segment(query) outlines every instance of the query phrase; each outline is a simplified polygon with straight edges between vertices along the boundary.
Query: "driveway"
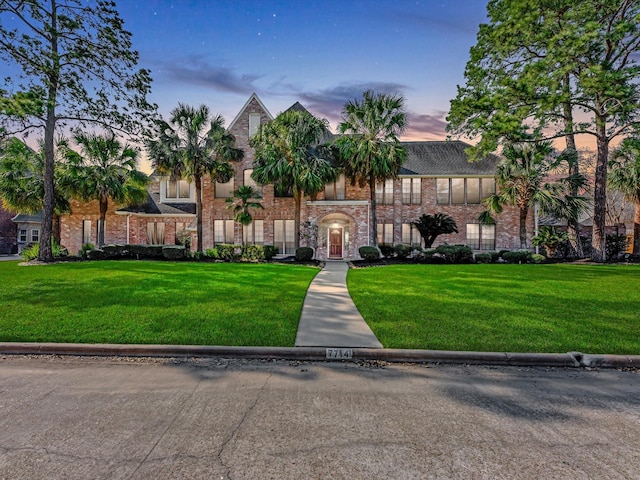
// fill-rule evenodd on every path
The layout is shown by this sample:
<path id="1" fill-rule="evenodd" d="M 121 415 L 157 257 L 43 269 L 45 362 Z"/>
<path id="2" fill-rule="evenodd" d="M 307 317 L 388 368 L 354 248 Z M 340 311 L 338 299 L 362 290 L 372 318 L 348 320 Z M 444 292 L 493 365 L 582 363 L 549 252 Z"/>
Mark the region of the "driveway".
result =
<path id="1" fill-rule="evenodd" d="M 631 371 L 467 366 L 441 366 L 206 359 L 151 359 L 6 356 L 0 359 L 0 478 L 23 479 L 326 479 L 426 479 L 637 478 L 640 467 L 640 374 Z"/>

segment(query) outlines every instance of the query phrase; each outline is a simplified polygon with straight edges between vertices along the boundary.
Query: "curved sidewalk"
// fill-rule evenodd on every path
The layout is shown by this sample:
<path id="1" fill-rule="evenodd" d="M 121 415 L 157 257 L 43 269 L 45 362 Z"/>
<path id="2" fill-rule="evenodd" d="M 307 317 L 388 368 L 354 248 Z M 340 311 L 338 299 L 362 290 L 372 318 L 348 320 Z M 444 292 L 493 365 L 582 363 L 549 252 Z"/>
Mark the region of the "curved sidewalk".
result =
<path id="1" fill-rule="evenodd" d="M 341 347 L 364 348 L 383 348 L 381 344 L 366 323 L 355 306 L 349 294 L 346 283 L 348 267 L 347 263 L 343 261 L 327 261 L 323 270 L 318 273 L 308 289 L 304 303 L 295 343 L 295 347 Z"/>

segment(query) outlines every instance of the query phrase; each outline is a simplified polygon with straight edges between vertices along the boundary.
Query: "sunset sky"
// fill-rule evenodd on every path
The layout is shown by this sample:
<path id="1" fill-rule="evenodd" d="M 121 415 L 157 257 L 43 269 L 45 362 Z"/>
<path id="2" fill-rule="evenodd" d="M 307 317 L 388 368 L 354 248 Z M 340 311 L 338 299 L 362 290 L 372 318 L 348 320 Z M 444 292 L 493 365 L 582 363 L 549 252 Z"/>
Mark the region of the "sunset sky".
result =
<path id="1" fill-rule="evenodd" d="M 464 82 L 463 74 L 470 48 L 475 42 L 479 24 L 486 21 L 486 0 L 276 0 L 270 1 L 226 0 L 118 0 L 117 4 L 126 28 L 133 33 L 133 45 L 140 53 L 140 66 L 151 69 L 153 80 L 152 98 L 164 116 L 180 102 L 194 105 L 205 104 L 231 122 L 252 92 L 256 92 L 273 116 L 299 101 L 313 113 L 330 121 L 333 128 L 338 124 L 344 103 L 359 96 L 367 89 L 399 93 L 406 96 L 409 124 L 404 140 L 431 140 L 445 138 L 445 119 L 450 101 L 456 94 L 456 85 Z"/>

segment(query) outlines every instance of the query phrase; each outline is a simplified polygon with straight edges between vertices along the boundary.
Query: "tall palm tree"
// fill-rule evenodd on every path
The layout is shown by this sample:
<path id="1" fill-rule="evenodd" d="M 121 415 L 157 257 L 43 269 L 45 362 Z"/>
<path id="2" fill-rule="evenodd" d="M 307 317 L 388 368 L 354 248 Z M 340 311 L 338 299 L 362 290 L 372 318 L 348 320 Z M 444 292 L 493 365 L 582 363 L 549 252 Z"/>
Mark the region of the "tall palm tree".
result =
<path id="1" fill-rule="evenodd" d="M 256 200 L 261 198 L 257 191 L 251 186 L 245 185 L 240 187 L 233 192 L 233 198 L 227 198 L 226 202 L 230 204 L 226 207 L 229 209 L 233 209 L 234 220 L 239 223 L 244 227 L 249 225 L 253 222 L 253 217 L 251 213 L 251 209 L 262 209 L 264 208 L 262 204 Z"/>
<path id="2" fill-rule="evenodd" d="M 79 133 L 74 136 L 74 141 L 80 148 L 80 153 L 69 148 L 66 152 L 66 163 L 65 168 L 67 173 L 64 177 L 64 185 L 72 195 L 85 201 L 98 200 L 100 216 L 97 241 L 98 246 L 104 245 L 105 224 L 106 216 L 110 199 L 121 204 L 130 203 L 134 204 L 142 202 L 147 198 L 146 186 L 149 180 L 145 174 L 137 169 L 138 150 L 126 144 L 122 145 L 113 132 L 109 132 L 103 135 Z"/>
<path id="3" fill-rule="evenodd" d="M 43 144 L 39 150 L 35 151 L 17 138 L 11 138 L 2 144 L 0 152 L 0 197 L 7 209 L 28 214 L 37 214 L 43 210 L 44 196 L 44 170 L 45 158 Z M 54 173 L 54 210 L 52 232 L 54 240 L 60 243 L 60 215 L 71 211 L 68 196 L 61 187 L 63 170 L 57 168 Z M 66 146 L 66 141 L 60 139 L 56 145 L 56 157 Z"/>
<path id="4" fill-rule="evenodd" d="M 299 247 L 300 229 L 301 201 L 303 195 L 313 196 L 324 189 L 326 183 L 335 180 L 338 173 L 332 164 L 328 149 L 321 148 L 320 143 L 325 136 L 328 128 L 328 122 L 317 118 L 306 111 L 289 110 L 280 114 L 272 121 L 264 125 L 258 133 L 251 140 L 251 145 L 255 150 L 252 178 L 260 185 L 272 184 L 281 191 L 292 191 L 295 204 L 294 223 L 295 233 L 295 247 Z"/>
<path id="5" fill-rule="evenodd" d="M 528 144 L 510 144 L 505 146 L 503 152 L 503 160 L 498 164 L 495 175 L 496 181 L 496 192 L 485 199 L 484 203 L 489 213 L 501 214 L 504 205 L 513 205 L 519 209 L 519 226 L 520 248 L 527 248 L 527 230 L 526 225 L 529 211 L 537 202 L 542 212 L 551 213 L 559 208 L 558 189 L 546 183 L 546 178 L 553 165 L 550 155 L 552 151 L 550 143 L 546 142 Z"/>
<path id="6" fill-rule="evenodd" d="M 156 138 L 147 141 L 147 149 L 155 169 L 159 172 L 170 175 L 172 179 L 185 179 L 194 182 L 195 192 L 197 227 L 197 252 L 203 252 L 202 215 L 202 178 L 208 173 L 211 177 L 212 182 L 226 183 L 234 176 L 233 166 L 228 162 L 240 160 L 243 156 L 243 151 L 235 147 L 235 137 L 224 128 L 224 119 L 219 115 L 210 120 L 210 109 L 203 104 L 197 108 L 180 103 L 170 114 L 169 123 L 161 119 L 156 126 Z"/>
<path id="7" fill-rule="evenodd" d="M 609 170 L 608 183 L 611 188 L 622 193 L 627 201 L 635 203 L 633 242 L 633 255 L 640 255 L 640 137 L 631 137 L 624 140 L 614 152 L 609 163 Z"/>
<path id="8" fill-rule="evenodd" d="M 376 183 L 397 177 L 401 166 L 407 157 L 404 148 L 400 145 L 398 137 L 405 129 L 407 122 L 404 106 L 404 97 L 392 94 L 376 93 L 369 91 L 365 91 L 361 100 L 356 99 L 345 104 L 343 112 L 343 121 L 339 126 L 339 132 L 345 134 L 336 141 L 345 175 L 350 178 L 352 186 L 358 183 L 360 187 L 369 186 L 371 210 L 371 243 L 377 247 L 377 225 L 375 189 Z"/>

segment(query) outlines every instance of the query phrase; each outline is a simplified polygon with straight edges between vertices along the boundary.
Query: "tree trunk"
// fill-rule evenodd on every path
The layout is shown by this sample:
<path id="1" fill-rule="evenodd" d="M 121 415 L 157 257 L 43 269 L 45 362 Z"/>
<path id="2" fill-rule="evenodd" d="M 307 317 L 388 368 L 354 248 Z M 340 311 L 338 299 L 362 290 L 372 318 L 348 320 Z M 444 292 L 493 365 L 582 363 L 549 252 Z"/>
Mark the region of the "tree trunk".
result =
<path id="1" fill-rule="evenodd" d="M 105 242 L 105 233 L 106 215 L 108 207 L 108 199 L 102 197 L 99 202 L 100 217 L 98 227 L 97 243 L 99 248 L 103 246 Z"/>
<path id="2" fill-rule="evenodd" d="M 567 150 L 573 150 L 577 155 L 577 151 L 574 130 L 572 104 L 568 101 L 563 103 L 564 117 L 566 136 L 566 146 Z M 579 230 L 579 222 L 577 216 L 572 218 L 568 218 L 568 239 L 572 249 L 578 258 L 585 257 L 580 239 Z M 579 175 L 579 163 L 576 155 L 574 163 L 569 165 L 569 175 Z M 563 80 L 563 88 L 567 97 L 570 93 L 570 81 L 569 74 L 566 74 Z M 577 197 L 578 193 L 577 188 L 572 187 L 569 193 L 573 198 Z"/>
<path id="3" fill-rule="evenodd" d="M 196 208 L 197 230 L 197 247 L 196 252 L 203 252 L 203 232 L 202 228 L 203 226 L 202 207 L 202 196 L 201 192 L 202 188 L 202 180 L 200 175 L 194 175 L 195 192 Z"/>
<path id="4" fill-rule="evenodd" d="M 594 197 L 593 229 L 592 236 L 592 260 L 596 262 L 606 262 L 606 195 L 607 167 L 609 144 L 605 129 L 606 127 L 605 118 L 597 114 L 596 119 L 597 147 L 597 156 L 595 174 Z"/>
<path id="5" fill-rule="evenodd" d="M 370 194 L 370 209 L 371 207 L 370 231 L 372 232 L 372 236 L 369 243 L 373 246 L 378 247 L 378 237 L 377 222 L 376 207 L 375 180 L 372 176 L 369 180 Z"/>
<path id="6" fill-rule="evenodd" d="M 632 253 L 635 255 L 640 255 L 640 197 L 636 198 L 635 207 L 634 223 L 633 234 L 633 248 Z"/>
<path id="7" fill-rule="evenodd" d="M 525 250 L 527 247 L 527 230 L 526 226 L 528 214 L 528 207 L 521 207 L 519 210 L 519 226 L 520 248 Z"/>
<path id="8" fill-rule="evenodd" d="M 59 245 L 61 245 L 61 232 L 60 215 L 54 213 L 53 217 L 52 218 L 52 236 L 55 241 Z"/>
<path id="9" fill-rule="evenodd" d="M 294 200 L 295 204 L 294 215 L 294 230 L 295 234 L 294 239 L 294 248 L 296 249 L 299 247 L 300 233 L 301 202 L 302 194 L 297 188 L 294 191 Z"/>

